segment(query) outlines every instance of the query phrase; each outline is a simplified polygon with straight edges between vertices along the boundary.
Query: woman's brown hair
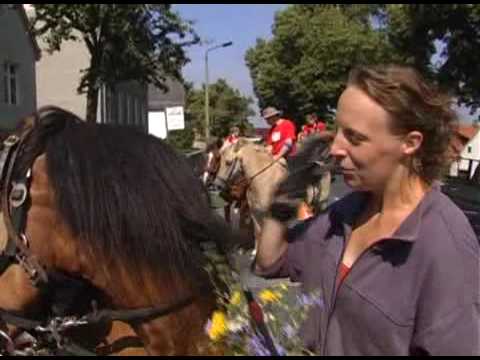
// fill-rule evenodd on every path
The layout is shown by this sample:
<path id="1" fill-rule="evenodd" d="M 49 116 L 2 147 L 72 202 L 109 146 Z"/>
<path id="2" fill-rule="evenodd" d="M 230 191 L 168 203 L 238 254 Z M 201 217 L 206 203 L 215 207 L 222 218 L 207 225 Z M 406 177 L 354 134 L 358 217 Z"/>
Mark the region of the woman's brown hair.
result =
<path id="1" fill-rule="evenodd" d="M 360 67 L 351 71 L 348 82 L 348 86 L 355 86 L 363 91 L 392 115 L 392 132 L 399 135 L 406 134 L 411 131 L 420 131 L 423 135 L 423 141 L 421 147 L 412 160 L 411 169 L 423 179 L 429 183 L 436 179 L 440 178 L 448 163 L 449 156 L 448 152 L 451 139 L 458 124 L 457 115 L 451 106 L 452 102 L 451 97 L 441 92 L 435 86 L 428 84 L 416 70 L 410 67 L 391 65 L 384 65 L 372 67 Z"/>

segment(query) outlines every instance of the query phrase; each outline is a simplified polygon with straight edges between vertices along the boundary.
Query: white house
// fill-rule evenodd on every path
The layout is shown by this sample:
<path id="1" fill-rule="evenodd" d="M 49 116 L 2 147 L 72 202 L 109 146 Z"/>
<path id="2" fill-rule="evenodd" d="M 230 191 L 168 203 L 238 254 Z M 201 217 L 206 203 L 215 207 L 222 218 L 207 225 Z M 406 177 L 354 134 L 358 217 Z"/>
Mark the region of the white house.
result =
<path id="1" fill-rule="evenodd" d="M 184 116 L 183 111 L 185 104 L 186 91 L 184 85 L 178 81 L 172 78 L 167 78 L 166 84 L 169 90 L 165 92 L 157 88 L 153 85 L 149 85 L 148 90 L 148 113 L 149 133 L 158 137 L 165 139 L 167 136 L 169 130 L 173 130 L 171 120 L 175 119 L 167 119 L 167 115 L 169 110 L 178 110 L 182 111 L 181 120 Z M 181 123 L 177 129 L 182 129 Z M 169 129 L 168 122 L 170 122 L 170 127 Z"/>
<path id="2" fill-rule="evenodd" d="M 459 154 L 456 160 L 452 162 L 450 169 L 450 176 L 463 176 L 469 179 L 473 176 L 480 162 L 480 129 L 476 126 L 460 126 L 457 132 L 455 141 L 457 144 L 457 151 Z"/>
<path id="3" fill-rule="evenodd" d="M 21 4 L 0 4 L 0 131 L 8 131 L 14 128 L 19 120 L 35 111 L 37 107 L 36 96 L 36 71 L 35 64 L 40 58 L 40 50 L 33 36 L 29 31 L 28 20 L 24 9 Z"/>
<path id="4" fill-rule="evenodd" d="M 56 105 L 71 111 L 84 120 L 86 116 L 87 99 L 86 94 L 78 94 L 77 90 L 81 76 L 81 70 L 89 67 L 90 55 L 83 41 L 68 41 L 62 43 L 60 50 L 50 54 L 44 51 L 47 47 L 40 37 L 38 41 L 40 47 L 43 51 L 42 58 L 37 64 L 38 107 L 46 105 Z M 147 86 L 136 82 L 135 81 L 117 83 L 113 88 L 102 87 L 98 93 L 97 123 L 112 123 L 135 126 L 146 132 L 148 131 L 147 112 L 147 103 L 148 99 Z M 28 7 L 27 13 L 32 17 L 34 13 L 34 7 Z"/>

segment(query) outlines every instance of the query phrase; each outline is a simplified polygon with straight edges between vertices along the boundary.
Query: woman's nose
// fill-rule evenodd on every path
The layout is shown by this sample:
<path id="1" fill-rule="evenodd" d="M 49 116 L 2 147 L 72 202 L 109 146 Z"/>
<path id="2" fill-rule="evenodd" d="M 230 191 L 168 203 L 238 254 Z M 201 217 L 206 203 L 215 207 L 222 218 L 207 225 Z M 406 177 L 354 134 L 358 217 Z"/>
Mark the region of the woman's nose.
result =
<path id="1" fill-rule="evenodd" d="M 340 132 L 337 132 L 333 140 L 330 151 L 330 155 L 337 158 L 346 156 L 346 150 L 344 144 L 343 137 Z"/>

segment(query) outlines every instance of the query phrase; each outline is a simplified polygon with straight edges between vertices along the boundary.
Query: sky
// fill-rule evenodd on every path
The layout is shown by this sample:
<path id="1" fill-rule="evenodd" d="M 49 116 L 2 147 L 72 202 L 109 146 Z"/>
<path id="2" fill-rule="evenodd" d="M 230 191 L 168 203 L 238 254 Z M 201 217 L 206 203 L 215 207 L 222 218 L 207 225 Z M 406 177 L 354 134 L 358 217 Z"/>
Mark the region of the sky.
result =
<path id="1" fill-rule="evenodd" d="M 249 120 L 256 126 L 267 127 L 266 123 L 258 114 L 257 100 L 254 94 L 252 81 L 244 58 L 247 50 L 255 45 L 257 38 L 272 38 L 271 29 L 276 11 L 286 8 L 287 4 L 181 4 L 173 7 L 185 19 L 195 21 L 194 28 L 202 40 L 207 40 L 208 44 L 188 48 L 187 53 L 191 61 L 183 70 L 183 74 L 186 80 L 191 81 L 199 88 L 205 81 L 205 50 L 209 47 L 230 41 L 234 42 L 232 46 L 215 50 L 210 52 L 208 64 L 209 74 L 209 83 L 213 83 L 220 78 L 224 78 L 233 87 L 237 89 L 245 96 L 251 96 L 254 100 L 257 116 Z"/>
<path id="2" fill-rule="evenodd" d="M 215 50 L 210 52 L 208 64 L 209 72 L 209 83 L 213 83 L 220 78 L 224 78 L 234 88 L 238 89 L 242 94 L 253 98 L 257 115 L 249 120 L 257 127 L 267 127 L 266 122 L 259 116 L 257 102 L 253 89 L 252 81 L 244 58 L 247 50 L 255 45 L 257 38 L 272 38 L 271 30 L 274 20 L 275 12 L 286 8 L 288 4 L 179 4 L 172 7 L 185 19 L 194 21 L 194 29 L 206 44 L 192 46 L 187 49 L 187 54 L 191 61 L 183 70 L 183 74 L 186 80 L 193 82 L 198 89 L 205 81 L 205 50 L 209 47 L 230 41 L 234 42 L 232 46 Z M 461 107 L 458 111 L 461 119 L 468 124 L 474 117 L 469 114 L 467 109 Z M 480 116 L 480 110 L 475 116 Z M 434 57 L 434 61 L 439 59 Z"/>

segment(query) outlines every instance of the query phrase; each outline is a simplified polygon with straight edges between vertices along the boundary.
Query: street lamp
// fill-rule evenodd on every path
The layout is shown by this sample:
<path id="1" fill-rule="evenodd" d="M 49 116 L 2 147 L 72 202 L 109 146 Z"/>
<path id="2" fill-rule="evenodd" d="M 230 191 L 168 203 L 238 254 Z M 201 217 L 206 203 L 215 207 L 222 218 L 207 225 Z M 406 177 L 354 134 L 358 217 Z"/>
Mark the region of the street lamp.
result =
<path id="1" fill-rule="evenodd" d="M 209 131 L 209 88 L 208 65 L 208 53 L 213 50 L 230 46 L 234 43 L 231 41 L 225 43 L 208 48 L 205 53 L 205 140 L 206 144 L 208 144 L 210 132 Z"/>

